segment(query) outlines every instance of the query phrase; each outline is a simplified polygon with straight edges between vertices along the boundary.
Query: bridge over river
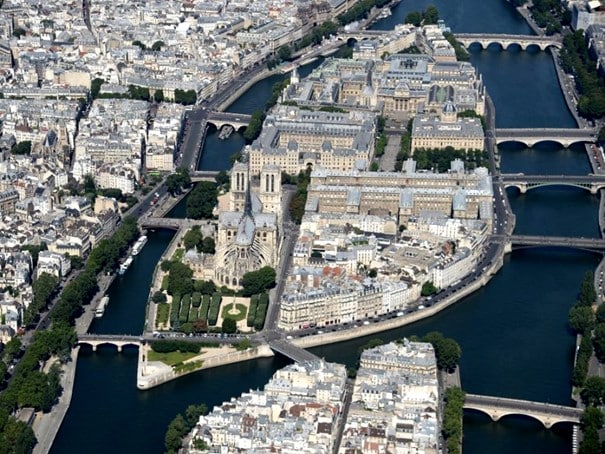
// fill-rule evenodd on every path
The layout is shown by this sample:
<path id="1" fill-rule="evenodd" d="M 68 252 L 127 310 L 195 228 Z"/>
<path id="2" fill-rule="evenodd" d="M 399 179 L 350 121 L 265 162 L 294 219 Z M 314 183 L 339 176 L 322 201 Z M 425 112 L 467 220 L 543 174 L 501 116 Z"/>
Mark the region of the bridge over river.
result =
<path id="1" fill-rule="evenodd" d="M 558 143 L 564 147 L 568 147 L 573 144 L 577 143 L 594 142 L 598 135 L 598 130 L 593 128 L 498 128 L 495 130 L 496 138 L 496 144 L 500 144 L 506 142 L 518 142 L 532 148 L 536 143 L 548 141 Z"/>
<path id="2" fill-rule="evenodd" d="M 600 252 L 605 251 L 605 239 L 593 238 L 564 237 L 546 236 L 516 235 L 507 236 L 508 250 L 519 248 L 544 247 L 561 247 L 577 249 L 595 252 Z M 498 238 L 498 235 L 493 236 Z"/>
<path id="3" fill-rule="evenodd" d="M 501 174 L 502 181 L 505 187 L 515 187 L 519 189 L 521 193 L 525 193 L 529 190 L 536 188 L 547 186 L 570 186 L 588 190 L 594 195 L 601 189 L 605 189 L 605 175 L 597 175 L 593 174 L 585 175 L 526 175 L 522 173 L 517 174 Z"/>
<path id="4" fill-rule="evenodd" d="M 529 46 L 536 46 L 543 51 L 551 47 L 562 48 L 562 42 L 558 37 L 548 36 L 525 35 L 503 34 L 490 34 L 486 33 L 470 34 L 459 33 L 461 34 L 455 34 L 455 39 L 467 48 L 474 44 L 479 44 L 482 48 L 486 48 L 492 44 L 499 44 L 503 49 L 507 49 L 510 45 L 518 45 L 522 50 L 526 50 Z"/>
<path id="5" fill-rule="evenodd" d="M 463 408 L 481 412 L 489 416 L 493 421 L 497 421 L 501 418 L 508 415 L 521 415 L 530 417 L 535 419 L 542 423 L 547 429 L 558 423 L 564 422 L 566 423 L 579 424 L 583 409 L 547 403 L 506 398 L 471 394 L 466 394 L 465 400 Z"/>

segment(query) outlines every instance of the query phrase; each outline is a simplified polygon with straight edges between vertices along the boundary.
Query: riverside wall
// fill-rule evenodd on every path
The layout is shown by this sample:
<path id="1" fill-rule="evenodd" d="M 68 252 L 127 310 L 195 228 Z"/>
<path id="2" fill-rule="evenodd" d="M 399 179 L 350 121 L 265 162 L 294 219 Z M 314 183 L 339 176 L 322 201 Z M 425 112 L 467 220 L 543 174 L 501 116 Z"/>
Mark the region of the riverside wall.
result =
<path id="1" fill-rule="evenodd" d="M 203 360 L 202 365 L 196 369 L 177 373 L 171 367 L 166 366 L 154 372 L 149 373 L 145 353 L 145 348 L 139 348 L 139 357 L 137 369 L 137 388 L 141 390 L 147 390 L 192 373 L 202 370 L 240 362 L 275 356 L 273 352 L 267 344 L 260 345 L 243 351 L 235 351 L 219 356 L 211 357 Z"/>

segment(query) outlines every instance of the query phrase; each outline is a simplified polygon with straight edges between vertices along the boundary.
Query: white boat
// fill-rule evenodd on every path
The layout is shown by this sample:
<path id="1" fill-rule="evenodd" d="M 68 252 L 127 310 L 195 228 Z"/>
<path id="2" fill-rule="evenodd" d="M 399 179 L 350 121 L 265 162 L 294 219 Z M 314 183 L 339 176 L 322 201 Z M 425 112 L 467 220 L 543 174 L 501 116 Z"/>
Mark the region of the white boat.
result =
<path id="1" fill-rule="evenodd" d="M 132 252 L 132 256 L 134 256 L 138 255 L 147 242 L 148 241 L 148 237 L 144 235 L 143 234 L 136 242 L 133 247 Z"/>
<path id="2" fill-rule="evenodd" d="M 383 10 L 379 16 L 379 18 L 386 18 L 392 15 L 391 9 L 387 7 L 388 8 L 383 9 Z"/>
<path id="3" fill-rule="evenodd" d="M 105 309 L 107 305 L 109 302 L 109 297 L 105 296 L 104 296 L 97 307 L 95 313 L 95 317 L 97 318 L 101 318 L 104 314 Z"/>
<path id="4" fill-rule="evenodd" d="M 123 275 L 127 270 L 131 264 L 133 260 L 133 258 L 134 257 L 130 256 L 120 265 L 119 269 L 118 274 Z"/>
<path id="5" fill-rule="evenodd" d="M 218 139 L 224 140 L 228 139 L 233 132 L 234 130 L 233 126 L 229 125 L 226 125 L 222 127 L 218 137 L 220 138 Z"/>

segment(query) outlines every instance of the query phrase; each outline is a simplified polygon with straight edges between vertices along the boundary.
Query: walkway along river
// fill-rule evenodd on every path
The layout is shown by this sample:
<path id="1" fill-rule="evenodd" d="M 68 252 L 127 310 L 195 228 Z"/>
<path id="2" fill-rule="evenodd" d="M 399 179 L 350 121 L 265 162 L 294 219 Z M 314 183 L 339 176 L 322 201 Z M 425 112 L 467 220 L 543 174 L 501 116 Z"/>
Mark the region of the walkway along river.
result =
<path id="1" fill-rule="evenodd" d="M 571 370 L 574 340 L 566 325 L 567 313 L 574 301 L 583 274 L 598 264 L 598 256 L 574 251 L 537 249 L 515 252 L 506 258 L 504 267 L 485 288 L 431 319 L 373 337 L 389 340 L 437 329 L 456 339 L 463 347 L 462 370 L 463 388 L 474 393 L 569 404 Z M 83 347 L 80 355 L 72 404 L 53 446 L 52 453 L 163 452 L 163 433 L 169 421 L 189 404 L 201 402 L 213 406 L 252 387 L 261 387 L 276 369 L 286 364 L 285 360 L 276 357 L 199 372 L 150 391 L 138 392 L 135 387 L 137 353 L 134 349 L 118 354 L 109 346 L 93 353 Z M 572 127 L 573 123 L 560 95 L 551 57 L 545 53 L 491 50 L 473 52 L 472 61 L 482 73 L 497 108 L 498 127 Z M 517 217 L 517 233 L 586 236 L 597 236 L 597 198 L 581 190 L 552 188 L 532 191 L 522 196 L 512 190 L 511 202 Z M 465 416 L 464 450 L 468 453 L 550 452 L 569 453 L 571 443 L 571 428 L 563 424 L 547 431 L 538 423 L 524 418 L 508 417 L 495 424 L 485 416 L 468 412 Z M 171 232 L 150 233 L 150 241 L 126 275 L 114 283 L 110 291 L 111 303 L 101 323 L 93 326 L 93 331 L 140 334 L 152 266 L 171 237 Z M 435 3 L 454 31 L 528 33 L 507 3 L 501 0 L 465 0 L 459 3 L 442 0 Z M 546 145 L 531 149 L 509 146 L 502 149 L 502 171 L 532 174 L 555 173 L 587 173 L 589 169 L 585 153 Z M 367 338 L 312 350 L 329 360 L 352 364 L 356 361 L 357 349 Z M 408 11 L 423 9 L 429 3 L 414 0 L 400 4 L 389 19 L 400 20 Z M 255 99 L 267 98 L 270 93 L 255 89 Z M 480 15 L 480 11 L 493 11 L 498 14 Z"/>

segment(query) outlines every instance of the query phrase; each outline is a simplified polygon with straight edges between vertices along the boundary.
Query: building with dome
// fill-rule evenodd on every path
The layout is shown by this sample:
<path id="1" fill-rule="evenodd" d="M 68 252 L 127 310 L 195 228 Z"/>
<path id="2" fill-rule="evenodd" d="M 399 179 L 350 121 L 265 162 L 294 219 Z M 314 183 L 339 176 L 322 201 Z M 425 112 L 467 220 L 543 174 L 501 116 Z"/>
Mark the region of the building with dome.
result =
<path id="1" fill-rule="evenodd" d="M 484 133 L 480 118 L 457 118 L 457 109 L 452 101 L 447 101 L 443 106 L 440 115 L 432 114 L 419 114 L 414 117 L 411 138 L 411 149 L 412 153 L 419 148 L 445 148 L 450 146 L 456 149 L 471 150 L 482 150 L 484 147 Z"/>
<path id="2" fill-rule="evenodd" d="M 274 165 L 264 165 L 260 172 L 260 179 L 252 179 L 248 164 L 236 163 L 231 170 L 231 190 L 229 194 L 229 210 L 220 212 L 219 217 L 216 250 L 214 261 L 214 280 L 217 285 L 224 285 L 231 288 L 240 288 L 243 276 L 248 272 L 257 270 L 265 266 L 276 267 L 278 263 L 281 240 L 282 204 L 281 169 Z"/>

